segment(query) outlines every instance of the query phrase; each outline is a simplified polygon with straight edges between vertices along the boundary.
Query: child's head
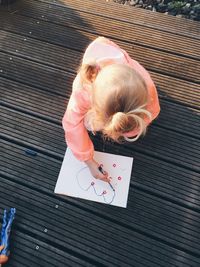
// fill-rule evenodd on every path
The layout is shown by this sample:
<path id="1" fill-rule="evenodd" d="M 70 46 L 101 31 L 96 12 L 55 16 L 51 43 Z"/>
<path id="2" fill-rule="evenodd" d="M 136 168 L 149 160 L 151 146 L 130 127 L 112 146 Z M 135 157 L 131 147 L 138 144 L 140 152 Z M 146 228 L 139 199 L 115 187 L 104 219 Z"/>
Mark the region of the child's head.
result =
<path id="1" fill-rule="evenodd" d="M 91 119 L 90 123 L 94 131 L 101 130 L 105 136 L 119 142 L 123 138 L 129 141 L 136 141 L 140 136 L 146 132 L 146 124 L 144 120 L 145 117 L 149 117 L 152 115 L 145 109 L 148 99 L 148 94 L 145 82 L 141 76 L 132 68 L 127 65 L 121 64 L 110 64 L 100 69 L 96 63 L 92 64 L 83 65 L 80 72 L 83 81 L 92 83 L 92 108 L 88 113 Z M 138 129 L 138 135 L 133 138 L 124 137 L 125 133 Z"/>

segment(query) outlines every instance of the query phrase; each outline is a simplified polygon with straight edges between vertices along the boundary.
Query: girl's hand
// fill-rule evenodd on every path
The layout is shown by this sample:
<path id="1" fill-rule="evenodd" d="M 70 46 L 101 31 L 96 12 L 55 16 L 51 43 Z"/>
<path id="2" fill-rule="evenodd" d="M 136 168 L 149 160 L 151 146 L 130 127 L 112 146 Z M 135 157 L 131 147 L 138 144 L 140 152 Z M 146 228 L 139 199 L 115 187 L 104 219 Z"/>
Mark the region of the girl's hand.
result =
<path id="1" fill-rule="evenodd" d="M 110 182 L 110 179 L 108 177 L 108 173 L 104 171 L 104 175 L 99 169 L 99 164 L 93 159 L 89 159 L 91 160 L 85 161 L 85 162 L 89 168 L 92 175 L 94 177 L 97 179 L 98 179 L 102 180 L 106 182 Z"/>

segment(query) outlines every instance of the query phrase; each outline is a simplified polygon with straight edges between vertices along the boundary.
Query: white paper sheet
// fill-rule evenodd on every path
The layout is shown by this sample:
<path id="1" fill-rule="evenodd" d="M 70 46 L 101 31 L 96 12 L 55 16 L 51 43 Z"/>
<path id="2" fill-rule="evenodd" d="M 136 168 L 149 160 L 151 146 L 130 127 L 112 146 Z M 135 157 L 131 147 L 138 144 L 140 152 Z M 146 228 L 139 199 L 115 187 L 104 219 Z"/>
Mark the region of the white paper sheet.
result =
<path id="1" fill-rule="evenodd" d="M 108 175 L 112 178 L 110 184 L 96 179 L 91 175 L 89 170 L 86 164 L 77 160 L 72 153 L 70 149 L 67 149 L 62 165 L 55 189 L 55 193 L 64 195 L 71 196 L 94 201 L 121 207 L 126 207 L 127 203 L 130 181 L 133 159 L 133 158 L 95 151 L 94 157 L 97 162 L 102 165 L 102 168 L 110 174 Z"/>

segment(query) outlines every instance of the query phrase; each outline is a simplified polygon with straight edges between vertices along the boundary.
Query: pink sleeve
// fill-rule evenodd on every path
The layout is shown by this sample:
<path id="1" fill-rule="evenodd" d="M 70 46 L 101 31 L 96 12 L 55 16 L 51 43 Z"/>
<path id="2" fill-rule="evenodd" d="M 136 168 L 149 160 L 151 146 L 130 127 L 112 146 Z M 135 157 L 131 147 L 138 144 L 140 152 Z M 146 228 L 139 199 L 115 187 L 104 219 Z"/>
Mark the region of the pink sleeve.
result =
<path id="1" fill-rule="evenodd" d="M 65 133 L 65 138 L 68 146 L 72 151 L 76 158 L 81 161 L 85 161 L 93 157 L 94 149 L 93 144 L 84 125 L 84 117 L 90 107 L 90 103 L 88 93 L 86 90 L 78 88 L 76 89 L 79 77 L 77 76 L 73 84 L 73 90 L 69 100 L 68 106 L 63 118 L 62 123 Z"/>

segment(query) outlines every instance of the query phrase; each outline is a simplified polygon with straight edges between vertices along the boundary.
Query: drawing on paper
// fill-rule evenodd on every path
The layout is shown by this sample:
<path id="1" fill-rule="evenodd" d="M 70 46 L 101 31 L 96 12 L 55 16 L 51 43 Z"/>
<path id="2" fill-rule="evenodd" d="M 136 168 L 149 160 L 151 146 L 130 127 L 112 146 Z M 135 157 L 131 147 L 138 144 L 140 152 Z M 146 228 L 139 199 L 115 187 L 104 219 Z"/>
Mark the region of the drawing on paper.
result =
<path id="1" fill-rule="evenodd" d="M 96 196 L 101 197 L 102 197 L 105 203 L 110 204 L 114 201 L 116 195 L 117 187 L 117 183 L 114 184 L 113 181 L 114 181 L 113 177 L 109 177 L 111 178 L 111 182 L 110 183 L 104 182 L 94 178 L 90 173 L 88 166 L 81 168 L 78 172 L 76 176 L 77 183 L 79 187 L 83 190 L 87 192 L 87 191 L 92 190 Z M 120 177 L 119 175 L 118 180 L 121 180 L 121 176 Z"/>
<path id="2" fill-rule="evenodd" d="M 82 198 L 103 203 L 117 206 L 126 207 L 127 203 L 128 194 L 132 167 L 133 158 L 127 157 L 95 151 L 94 157 L 97 162 L 101 163 L 101 167 L 108 172 L 111 179 L 110 183 L 102 181 L 93 177 L 85 163 L 77 160 L 69 149 L 67 149 L 63 162 L 56 186 L 55 193 Z"/>

